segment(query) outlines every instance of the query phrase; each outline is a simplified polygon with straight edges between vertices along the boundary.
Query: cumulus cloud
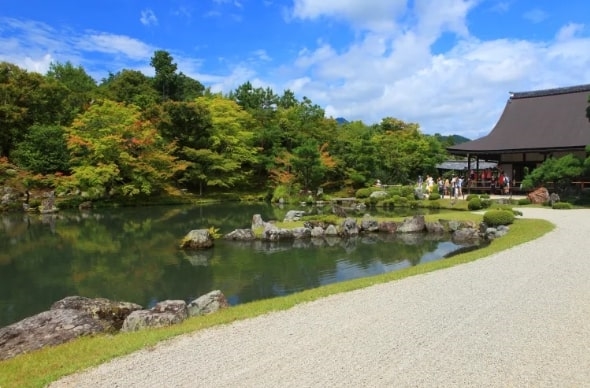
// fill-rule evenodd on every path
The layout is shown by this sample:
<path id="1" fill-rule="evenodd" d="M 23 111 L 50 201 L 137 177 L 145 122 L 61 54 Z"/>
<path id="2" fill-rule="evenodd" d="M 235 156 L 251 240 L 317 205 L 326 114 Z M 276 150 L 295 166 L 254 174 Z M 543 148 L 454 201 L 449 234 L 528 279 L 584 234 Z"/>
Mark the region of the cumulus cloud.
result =
<path id="1" fill-rule="evenodd" d="M 145 9 L 147 10 L 142 10 L 141 13 L 140 21 L 143 25 L 148 26 L 156 25 L 158 24 L 158 20 L 154 12 L 150 9 Z"/>

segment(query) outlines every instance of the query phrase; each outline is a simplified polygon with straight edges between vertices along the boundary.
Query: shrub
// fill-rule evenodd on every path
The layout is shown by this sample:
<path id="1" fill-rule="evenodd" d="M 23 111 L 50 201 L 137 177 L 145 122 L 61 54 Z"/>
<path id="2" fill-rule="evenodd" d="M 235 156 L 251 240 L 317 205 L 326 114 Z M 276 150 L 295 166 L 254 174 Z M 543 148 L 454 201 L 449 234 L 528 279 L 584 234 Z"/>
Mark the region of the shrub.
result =
<path id="1" fill-rule="evenodd" d="M 478 197 L 477 197 L 470 199 L 468 202 L 468 209 L 471 210 L 479 210 L 482 208 L 482 204 L 480 198 Z"/>
<path id="2" fill-rule="evenodd" d="M 515 217 L 514 213 L 510 210 L 500 209 L 493 209 L 495 210 L 490 210 L 485 213 L 483 217 L 483 221 L 489 226 L 507 225 L 513 223 Z"/>
<path id="3" fill-rule="evenodd" d="M 432 201 L 440 199 L 440 195 L 437 193 L 434 192 L 429 195 L 428 200 Z"/>
<path id="4" fill-rule="evenodd" d="M 405 197 L 397 197 L 397 200 L 394 196 L 395 206 L 398 207 L 409 207 L 410 205 L 410 200 L 409 200 Z"/>
<path id="5" fill-rule="evenodd" d="M 290 190 L 288 186 L 282 185 L 278 185 L 274 190 L 272 197 L 272 202 L 278 202 L 281 198 L 285 201 L 289 201 L 290 194 Z"/>
<path id="6" fill-rule="evenodd" d="M 482 208 L 486 209 L 490 207 L 492 203 L 492 200 L 488 199 L 481 199 L 481 204 Z"/>
<path id="7" fill-rule="evenodd" d="M 360 188 L 362 189 L 358 189 L 355 194 L 355 197 L 361 199 L 365 198 L 369 198 L 372 192 L 370 188 Z"/>
<path id="8" fill-rule="evenodd" d="M 574 207 L 568 202 L 557 202 L 553 204 L 552 208 L 555 209 L 571 209 Z"/>
<path id="9" fill-rule="evenodd" d="M 523 198 L 518 200 L 518 205 L 527 205 L 531 204 L 531 202 L 529 198 Z"/>
<path id="10" fill-rule="evenodd" d="M 488 194 L 483 194 L 479 197 L 482 199 L 490 199 L 490 195 Z"/>
<path id="11" fill-rule="evenodd" d="M 440 209 L 441 207 L 441 205 L 439 201 L 433 201 L 428 203 L 428 207 L 431 209 Z"/>
<path id="12" fill-rule="evenodd" d="M 478 198 L 480 197 L 476 194 L 469 194 L 468 196 L 467 194 L 466 201 L 469 201 L 474 198 Z"/>

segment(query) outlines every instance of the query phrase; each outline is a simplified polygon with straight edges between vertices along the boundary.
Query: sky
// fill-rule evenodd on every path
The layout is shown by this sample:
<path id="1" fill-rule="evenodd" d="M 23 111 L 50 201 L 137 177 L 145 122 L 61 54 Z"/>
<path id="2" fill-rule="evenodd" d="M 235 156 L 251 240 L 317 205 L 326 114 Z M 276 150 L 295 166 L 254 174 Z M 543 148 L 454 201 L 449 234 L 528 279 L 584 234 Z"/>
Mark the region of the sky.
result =
<path id="1" fill-rule="evenodd" d="M 425 134 L 459 135 L 474 139 L 487 135 L 499 119 L 511 92 L 518 92 L 590 84 L 590 0 L 174 0 L 106 0 L 76 3 L 62 0 L 0 0 L 0 61 L 7 61 L 27 70 L 45 74 L 51 63 L 70 63 L 84 68 L 97 82 L 124 69 L 139 70 L 150 76 L 155 75 L 149 61 L 156 50 L 165 50 L 172 56 L 180 72 L 198 80 L 213 91 L 227 93 L 249 80 L 255 87 L 269 87 L 278 95 L 289 89 L 301 100 L 305 96 L 325 110 L 326 116 L 373 124 L 390 117 L 417 124 Z"/>

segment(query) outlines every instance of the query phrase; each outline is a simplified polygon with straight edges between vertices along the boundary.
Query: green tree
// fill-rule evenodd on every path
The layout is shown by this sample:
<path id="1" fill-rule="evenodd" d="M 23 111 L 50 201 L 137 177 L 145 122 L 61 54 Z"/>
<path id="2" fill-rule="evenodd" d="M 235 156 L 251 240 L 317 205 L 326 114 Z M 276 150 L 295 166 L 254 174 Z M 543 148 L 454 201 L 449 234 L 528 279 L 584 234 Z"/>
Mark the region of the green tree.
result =
<path id="1" fill-rule="evenodd" d="M 115 74 L 110 73 L 108 78 L 104 79 L 99 87 L 99 90 L 102 96 L 117 102 L 123 102 L 127 104 L 133 104 L 143 109 L 153 105 L 159 100 L 159 94 L 153 87 L 151 78 L 138 71 L 125 69 Z"/>
<path id="2" fill-rule="evenodd" d="M 207 149 L 212 152 L 206 155 L 201 150 L 201 161 L 197 163 L 200 174 L 200 181 L 211 187 L 229 188 L 241 183 L 247 183 L 252 171 L 252 167 L 257 161 L 257 151 L 253 144 L 253 133 L 254 121 L 249 113 L 245 111 L 235 102 L 218 95 L 211 97 L 201 97 L 196 101 L 205 103 L 208 107 L 212 120 L 212 135 Z"/>
<path id="3" fill-rule="evenodd" d="M 164 142 L 151 122 L 142 120 L 138 108 L 132 105 L 125 105 L 107 100 L 95 102 L 87 111 L 75 120 L 71 127 L 67 129 L 68 137 L 68 147 L 71 153 L 72 175 L 69 185 L 73 185 L 95 197 L 118 195 L 132 196 L 157 194 L 167 187 L 173 175 L 187 166 L 183 163 L 179 163 L 173 155 L 175 144 Z"/>
<path id="4" fill-rule="evenodd" d="M 318 186 L 323 178 L 326 170 L 325 166 L 321 162 L 319 146 L 316 141 L 312 139 L 308 139 L 300 146 L 294 149 L 291 162 L 295 173 L 305 189 L 309 190 Z"/>
<path id="5" fill-rule="evenodd" d="M 156 50 L 149 64 L 155 69 L 155 76 L 153 80 L 154 87 L 160 94 L 162 102 L 171 99 L 177 95 L 179 86 L 177 81 L 177 77 L 176 73 L 177 69 L 177 64 L 173 62 L 173 58 L 167 51 L 161 50 Z"/>
<path id="6" fill-rule="evenodd" d="M 78 114 L 86 108 L 92 99 L 97 90 L 97 86 L 96 82 L 81 66 L 75 67 L 69 61 L 63 64 L 57 62 L 51 63 L 46 76 L 50 79 L 54 79 L 66 87 L 69 92 L 66 102 L 70 105 L 73 115 Z M 64 124 L 68 126 L 69 122 Z"/>
<path id="7" fill-rule="evenodd" d="M 530 189 L 551 183 L 554 183 L 557 191 L 562 192 L 568 187 L 574 179 L 583 175 L 584 171 L 584 161 L 570 153 L 560 158 L 552 157 L 548 158 L 538 167 L 534 169 L 531 173 L 524 177 L 522 183 L 523 189 Z"/>
<path id="8" fill-rule="evenodd" d="M 23 141 L 18 144 L 12 155 L 14 161 L 21 167 L 29 170 L 34 173 L 48 174 L 58 172 L 68 173 L 69 169 L 69 154 L 64 129 L 59 126 L 34 125 L 29 130 Z"/>
<path id="9" fill-rule="evenodd" d="M 47 78 L 37 73 L 31 73 L 3 61 L 0 65 L 0 156 L 9 156 L 15 145 L 24 139 L 30 127 L 35 123 L 46 125 L 56 125 L 69 124 L 74 116 L 66 100 L 69 93 L 66 87 L 55 80 Z"/>

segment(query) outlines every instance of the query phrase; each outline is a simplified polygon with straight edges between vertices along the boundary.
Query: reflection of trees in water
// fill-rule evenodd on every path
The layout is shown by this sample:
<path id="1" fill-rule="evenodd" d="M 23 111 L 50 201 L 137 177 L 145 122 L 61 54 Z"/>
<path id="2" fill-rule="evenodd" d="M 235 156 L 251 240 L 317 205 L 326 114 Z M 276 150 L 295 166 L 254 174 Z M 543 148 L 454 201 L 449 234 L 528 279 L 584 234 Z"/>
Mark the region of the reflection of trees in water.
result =
<path id="1" fill-rule="evenodd" d="M 406 262 L 415 266 L 424 254 L 435 251 L 442 236 L 374 233 L 350 238 L 329 237 L 290 241 L 268 242 L 259 241 L 245 242 L 218 240 L 212 250 L 187 252 L 178 249 L 179 240 L 190 230 L 215 226 L 225 233 L 238 228 L 249 227 L 254 214 L 260 214 L 264 220 L 283 219 L 288 210 L 266 205 L 225 204 L 212 207 L 196 206 L 108 209 L 97 209 L 87 212 L 61 212 L 46 218 L 36 214 L 2 215 L 0 225 L 0 302 L 0 324 L 22 318 L 46 309 L 55 301 L 69 295 L 118 299 L 147 305 L 154 300 L 195 298 L 214 289 L 220 289 L 235 303 L 276 296 L 318 286 L 332 280 L 342 268 L 352 268 L 355 275 L 364 276 L 379 268 Z"/>

